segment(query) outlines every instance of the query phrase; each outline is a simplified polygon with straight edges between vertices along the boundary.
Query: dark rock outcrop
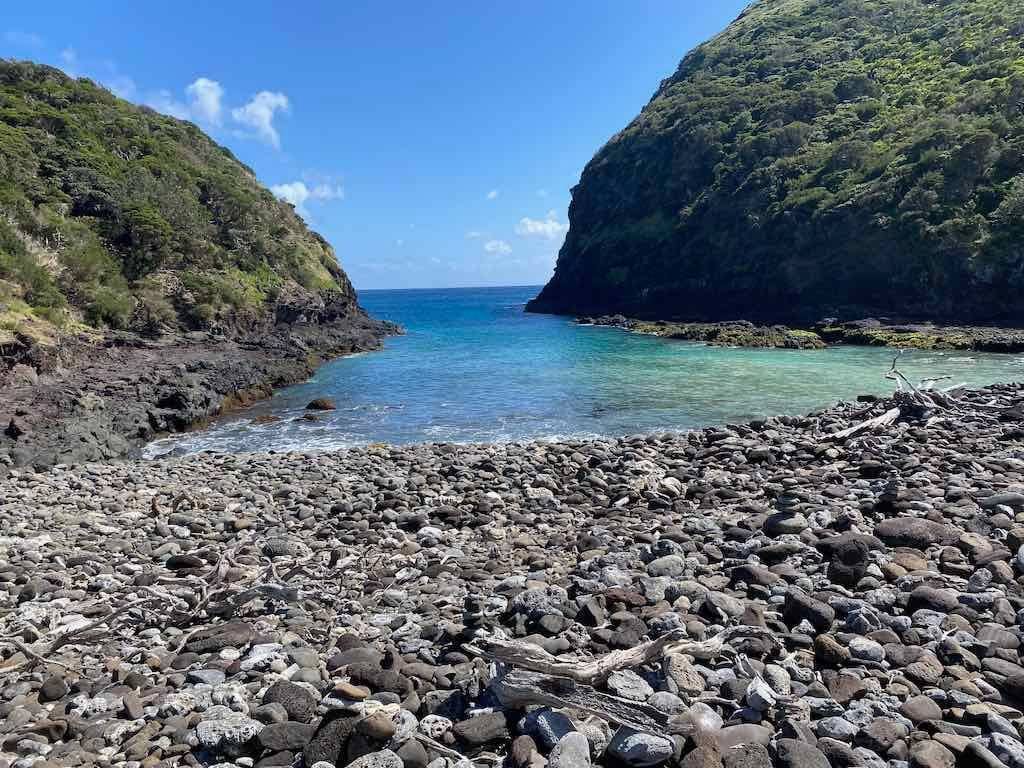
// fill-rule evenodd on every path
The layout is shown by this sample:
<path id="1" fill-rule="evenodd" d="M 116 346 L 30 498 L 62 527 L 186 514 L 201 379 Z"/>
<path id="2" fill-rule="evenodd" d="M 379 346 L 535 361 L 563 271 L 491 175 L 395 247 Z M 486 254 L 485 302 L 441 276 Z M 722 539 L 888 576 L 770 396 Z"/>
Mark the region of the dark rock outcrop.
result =
<path id="1" fill-rule="evenodd" d="M 1012 326 L 1024 325 L 1020 242 L 1024 208 L 1024 76 L 1013 63 L 1021 54 L 1020 29 L 1006 20 L 1024 18 L 1024 0 L 995 4 L 910 0 L 895 7 L 885 0 L 850 2 L 759 0 L 718 36 L 689 53 L 635 120 L 606 144 L 586 167 L 571 199 L 569 231 L 553 277 L 528 310 L 577 315 L 621 314 L 642 319 L 721 321 L 738 318 L 806 327 L 824 317 L 856 318 L 881 315 Z"/>
<path id="2" fill-rule="evenodd" d="M 67 339 L 45 357 L 35 385 L 10 379 L 0 386 L 0 423 L 16 424 L 0 433 L 0 474 L 11 466 L 49 467 L 54 465 L 113 460 L 132 456 L 145 443 L 163 433 L 185 431 L 216 416 L 269 396 L 275 389 L 308 379 L 321 361 L 344 354 L 379 349 L 383 336 L 400 331 L 394 324 L 374 320 L 359 312 L 347 320 L 324 324 L 310 323 L 275 327 L 241 341 L 199 332 L 150 340 L 131 334 L 110 334 L 98 343 L 90 339 Z"/>

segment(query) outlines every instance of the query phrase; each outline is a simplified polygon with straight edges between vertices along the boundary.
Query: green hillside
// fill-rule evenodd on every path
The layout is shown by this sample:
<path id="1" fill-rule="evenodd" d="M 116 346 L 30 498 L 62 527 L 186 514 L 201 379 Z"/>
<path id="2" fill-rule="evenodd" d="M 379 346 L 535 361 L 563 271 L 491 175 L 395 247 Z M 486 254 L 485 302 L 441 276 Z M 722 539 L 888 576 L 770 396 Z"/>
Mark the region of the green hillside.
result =
<path id="1" fill-rule="evenodd" d="M 273 320 L 276 308 L 294 304 L 331 305 L 333 312 L 357 311 L 353 290 L 327 242 L 308 229 L 290 206 L 276 199 L 241 162 L 193 125 L 123 101 L 87 79 L 72 79 L 52 67 L 0 60 L 0 323 L 8 331 L 18 328 L 107 327 L 155 333 L 162 329 L 218 328 L 227 332 L 242 331 Z"/>
<path id="2" fill-rule="evenodd" d="M 883 315 L 1024 325 L 1024 0 L 761 0 L 720 35 L 689 53 L 635 120 L 596 154 L 573 192 L 569 230 L 553 279 L 530 309 L 568 313 L 622 313 L 639 317 L 811 321 L 827 316 Z"/>

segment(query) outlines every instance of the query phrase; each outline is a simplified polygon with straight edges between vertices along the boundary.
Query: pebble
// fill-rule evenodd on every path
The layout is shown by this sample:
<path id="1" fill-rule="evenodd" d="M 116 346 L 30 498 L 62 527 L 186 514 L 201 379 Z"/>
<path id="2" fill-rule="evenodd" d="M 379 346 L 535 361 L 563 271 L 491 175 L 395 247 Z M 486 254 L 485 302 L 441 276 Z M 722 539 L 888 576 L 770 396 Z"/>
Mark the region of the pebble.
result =
<path id="1" fill-rule="evenodd" d="M 627 765 L 639 768 L 656 765 L 667 760 L 672 756 L 674 748 L 672 742 L 667 739 L 650 734 L 636 731 L 622 726 L 616 732 L 607 748 L 609 753 Z"/>
<path id="2" fill-rule="evenodd" d="M 590 746 L 588 740 L 582 733 L 571 732 L 563 736 L 554 747 L 548 757 L 548 768 L 588 768 L 591 764 Z"/>
<path id="3" fill-rule="evenodd" d="M 679 434 L 500 445 L 363 446 L 331 454 L 207 455 L 118 464 L 11 470 L 0 482 L 0 633 L 37 649 L 116 610 L 99 634 L 59 646 L 46 666 L 7 648 L 0 680 L 0 762 L 12 768 L 68 766 L 270 768 L 304 759 L 306 767 L 456 768 L 459 753 L 483 765 L 508 760 L 510 768 L 847 766 L 947 768 L 957 765 L 1024 767 L 1024 659 L 1020 653 L 1024 609 L 1024 432 L 1007 432 L 1010 416 L 987 406 L 1024 404 L 1021 387 L 1006 385 L 964 395 L 967 405 L 939 420 L 919 420 L 912 413 L 875 434 L 836 442 L 827 436 L 856 419 L 854 406 Z M 529 641 L 551 655 L 591 659 L 672 633 L 673 641 L 694 642 L 735 626 L 762 627 L 766 635 L 730 640 L 730 654 L 681 653 L 616 671 L 596 683 L 593 696 L 609 696 L 667 725 L 651 734 L 556 706 L 505 709 L 495 694 L 492 666 L 466 652 L 486 637 Z M 211 583 L 204 604 L 192 584 Z M 664 738 L 675 726 L 690 737 Z M 573 683 L 552 683 L 566 696 Z"/>
<path id="4" fill-rule="evenodd" d="M 636 701 L 645 701 L 654 694 L 653 688 L 642 678 L 631 670 L 619 670 L 611 674 L 608 679 L 607 684 L 610 691 L 620 697 Z"/>

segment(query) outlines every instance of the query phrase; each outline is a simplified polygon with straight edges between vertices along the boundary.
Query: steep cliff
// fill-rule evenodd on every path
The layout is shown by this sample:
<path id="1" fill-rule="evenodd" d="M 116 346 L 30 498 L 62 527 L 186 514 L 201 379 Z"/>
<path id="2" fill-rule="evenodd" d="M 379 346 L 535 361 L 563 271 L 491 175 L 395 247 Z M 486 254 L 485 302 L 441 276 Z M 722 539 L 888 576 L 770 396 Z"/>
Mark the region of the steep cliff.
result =
<path id="1" fill-rule="evenodd" d="M 713 320 L 741 318 L 777 322 L 811 322 L 827 315 L 847 317 L 871 314 L 1021 325 L 1024 314 L 1024 0 L 760 0 L 717 37 L 688 54 L 639 115 L 589 162 L 571 199 L 569 231 L 552 279 L 529 308 L 535 311 L 584 314 L 616 312 L 638 317 Z"/>
<path id="2" fill-rule="evenodd" d="M 0 324 L 8 331 L 72 330 L 82 327 L 125 329 L 153 336 L 165 331 L 213 329 L 235 337 L 259 332 L 272 324 L 299 318 L 327 322 L 360 314 L 355 294 L 330 245 L 307 227 L 291 206 L 276 199 L 230 151 L 216 144 L 195 125 L 123 101 L 86 79 L 72 79 L 50 66 L 0 60 L 0 317 Z"/>

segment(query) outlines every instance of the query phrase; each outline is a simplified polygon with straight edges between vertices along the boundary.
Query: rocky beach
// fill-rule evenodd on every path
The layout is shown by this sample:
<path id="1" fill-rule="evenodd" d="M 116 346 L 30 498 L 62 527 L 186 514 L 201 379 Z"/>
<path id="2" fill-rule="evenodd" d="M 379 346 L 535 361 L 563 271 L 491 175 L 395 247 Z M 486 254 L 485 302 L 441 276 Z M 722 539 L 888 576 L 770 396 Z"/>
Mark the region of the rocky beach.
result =
<path id="1" fill-rule="evenodd" d="M 475 3 L 397 13 L 376 4 L 246 5 L 228 2 L 205 7 L 202 23 L 163 4 L 16 4 L 4 18 L 0 64 L 0 768 L 1024 768 L 1024 22 L 1024 0 L 748 0 L 645 8 L 548 4 L 509 15 Z M 532 56 L 493 56 L 530 40 Z"/>
<path id="2" fill-rule="evenodd" d="M 603 440 L 489 445 L 371 446 L 326 454 L 200 455 L 178 459 L 11 470 L 0 483 L 0 637 L 0 763 L 11 766 L 238 766 L 409 768 L 504 764 L 517 768 L 609 766 L 1024 766 L 1024 662 L 1020 653 L 1024 591 L 1024 386 L 1003 385 L 961 393 L 932 409 L 906 399 L 844 405 L 802 417 L 778 417 L 693 432 Z"/>
<path id="3" fill-rule="evenodd" d="M 143 444 L 162 434 L 180 432 L 202 425 L 212 418 L 271 395 L 275 389 L 307 379 L 325 359 L 381 348 L 383 337 L 402 332 L 395 324 L 374 319 L 359 311 L 347 310 L 343 316 L 320 318 L 310 315 L 301 321 L 254 329 L 231 338 L 206 332 L 167 334 L 151 340 L 132 333 L 110 333 L 97 337 L 70 335 L 56 343 L 43 345 L 21 338 L 0 349 L 0 427 L 0 474 L 13 465 L 40 469 L 63 463 L 118 460 L 136 454 Z"/>

